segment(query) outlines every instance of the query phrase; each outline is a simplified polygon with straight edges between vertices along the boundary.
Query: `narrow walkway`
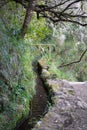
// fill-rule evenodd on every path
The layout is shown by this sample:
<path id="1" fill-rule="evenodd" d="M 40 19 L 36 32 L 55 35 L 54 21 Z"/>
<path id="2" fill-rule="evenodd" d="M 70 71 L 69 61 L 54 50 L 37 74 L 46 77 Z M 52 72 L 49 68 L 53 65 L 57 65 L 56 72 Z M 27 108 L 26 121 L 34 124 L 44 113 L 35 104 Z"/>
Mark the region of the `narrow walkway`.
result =
<path id="1" fill-rule="evenodd" d="M 87 84 L 86 82 L 82 83 L 74 82 L 70 82 L 65 80 L 51 79 L 46 79 L 48 85 L 49 83 L 49 87 L 51 87 L 54 93 L 54 97 L 53 98 L 54 104 L 53 106 L 45 116 L 40 122 L 40 124 L 37 123 L 37 124 L 34 129 L 35 130 L 87 130 Z"/>
<path id="2" fill-rule="evenodd" d="M 72 85 L 73 86 L 76 93 L 79 98 L 80 98 L 87 103 L 87 82 L 69 82 L 71 86 Z"/>
<path id="3" fill-rule="evenodd" d="M 44 80 L 47 85 L 48 89 L 50 90 L 53 95 L 52 100 L 54 103 L 53 105 L 48 112 L 40 122 L 35 125 L 34 130 L 87 130 L 87 82 L 70 82 L 66 80 L 62 80 L 57 78 L 49 78 L 52 76 L 46 72 L 48 72 L 50 71 L 44 68 L 46 68 L 43 63 L 44 62 L 40 61 L 38 63 L 42 70 L 41 76 L 43 80 Z M 44 73 L 45 72 L 47 73 Z"/>

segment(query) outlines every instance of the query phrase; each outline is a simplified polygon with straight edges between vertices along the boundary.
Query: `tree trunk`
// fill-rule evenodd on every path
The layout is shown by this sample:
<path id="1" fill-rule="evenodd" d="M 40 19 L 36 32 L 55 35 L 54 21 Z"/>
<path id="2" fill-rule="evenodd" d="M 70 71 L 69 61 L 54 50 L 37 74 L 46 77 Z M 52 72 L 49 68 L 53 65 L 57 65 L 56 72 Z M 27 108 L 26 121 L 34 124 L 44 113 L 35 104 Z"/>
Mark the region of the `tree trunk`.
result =
<path id="1" fill-rule="evenodd" d="M 35 5 L 36 0 L 29 0 L 29 3 L 27 8 L 25 17 L 23 25 L 21 30 L 21 34 L 24 39 L 24 37 L 25 35 L 28 27 L 31 20 L 31 19 Z"/>

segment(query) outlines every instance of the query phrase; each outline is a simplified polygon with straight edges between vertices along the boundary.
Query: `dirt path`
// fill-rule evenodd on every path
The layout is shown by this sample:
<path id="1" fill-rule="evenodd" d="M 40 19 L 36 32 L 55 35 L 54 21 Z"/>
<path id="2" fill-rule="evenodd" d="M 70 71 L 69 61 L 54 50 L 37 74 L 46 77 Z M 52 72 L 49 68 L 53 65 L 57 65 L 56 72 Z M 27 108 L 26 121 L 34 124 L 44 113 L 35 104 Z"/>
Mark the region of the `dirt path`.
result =
<path id="1" fill-rule="evenodd" d="M 71 86 L 73 86 L 76 93 L 79 98 L 80 98 L 87 103 L 87 82 L 69 82 Z"/>
<path id="2" fill-rule="evenodd" d="M 35 125 L 34 130 L 87 130 L 87 82 L 70 82 L 66 80 L 63 80 L 56 78 L 49 77 L 49 72 L 40 61 L 38 63 L 42 70 L 41 76 L 43 80 L 46 84 L 48 89 L 50 90 L 51 94 L 53 94 L 52 99 L 53 103 L 54 103 L 52 107 L 50 108 L 48 112 L 44 117 L 43 119 L 42 119 Z"/>
<path id="3" fill-rule="evenodd" d="M 87 130 L 87 82 L 71 82 L 64 80 L 53 79 L 48 79 L 47 82 L 52 89 L 54 93 L 54 95 L 53 99 L 54 105 L 52 107 L 42 120 L 35 126 L 34 130 Z"/>

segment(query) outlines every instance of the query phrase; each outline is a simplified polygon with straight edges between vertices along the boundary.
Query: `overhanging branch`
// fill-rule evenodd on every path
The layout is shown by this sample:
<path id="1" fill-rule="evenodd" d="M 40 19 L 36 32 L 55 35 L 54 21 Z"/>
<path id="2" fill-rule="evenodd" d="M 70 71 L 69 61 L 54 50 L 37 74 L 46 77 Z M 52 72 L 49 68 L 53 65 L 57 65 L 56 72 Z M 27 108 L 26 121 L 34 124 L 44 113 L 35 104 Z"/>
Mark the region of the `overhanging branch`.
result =
<path id="1" fill-rule="evenodd" d="M 61 64 L 63 65 L 58 66 L 58 68 L 69 66 L 73 64 L 75 64 L 81 62 L 82 59 L 87 51 L 87 47 L 80 57 L 79 60 L 71 62 L 66 64 Z"/>
<path id="2" fill-rule="evenodd" d="M 33 11 L 36 12 L 38 20 L 41 17 L 48 19 L 54 23 L 55 24 L 56 22 L 56 24 L 60 22 L 69 22 L 81 25 L 82 26 L 87 26 L 87 10 L 85 13 L 84 9 L 81 8 L 81 4 L 82 6 L 81 2 L 82 3 L 85 4 L 86 2 L 86 0 L 67 0 L 51 1 L 46 1 L 45 3 L 45 0 L 44 1 L 44 4 L 39 4 L 39 2 L 36 2 L 36 3 L 34 7 Z M 8 1 L 15 1 L 15 2 L 20 4 L 26 9 L 30 8 L 29 7 L 28 5 L 30 4 L 30 1 L 32 2 L 32 0 L 8 0 L 5 0 L 1 1 L 0 3 L 2 3 L 2 6 L 4 4 Z M 4 1 L 4 3 L 2 2 Z"/>

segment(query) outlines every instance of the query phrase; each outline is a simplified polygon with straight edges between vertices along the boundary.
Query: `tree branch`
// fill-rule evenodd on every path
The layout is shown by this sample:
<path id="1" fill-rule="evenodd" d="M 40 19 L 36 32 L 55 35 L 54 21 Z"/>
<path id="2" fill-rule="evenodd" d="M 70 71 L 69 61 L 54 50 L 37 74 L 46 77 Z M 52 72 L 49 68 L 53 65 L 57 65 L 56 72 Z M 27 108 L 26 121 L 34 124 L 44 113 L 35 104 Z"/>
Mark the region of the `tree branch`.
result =
<path id="1" fill-rule="evenodd" d="M 83 1 L 85 0 L 76 0 L 72 2 L 66 6 L 60 14 L 60 16 L 70 7 L 75 4 L 79 2 Z"/>
<path id="2" fill-rule="evenodd" d="M 66 64 L 61 64 L 63 65 L 58 66 L 58 68 L 69 66 L 73 64 L 78 63 L 80 62 L 87 51 L 87 47 L 80 57 L 79 60 L 71 62 Z"/>
<path id="3" fill-rule="evenodd" d="M 55 23 L 57 24 L 59 22 L 69 22 L 81 25 L 82 26 L 87 26 L 87 10 L 85 13 L 84 11 L 81 7 L 81 3 L 82 1 L 84 5 L 86 1 L 87 0 L 62 0 L 58 1 L 48 1 L 44 4 L 38 4 L 36 3 L 34 7 L 34 8 L 31 13 L 33 13 L 33 11 L 37 13 L 37 18 L 41 17 L 46 18 L 53 22 L 55 25 Z M 14 2 L 21 4 L 27 11 L 27 9 L 30 10 L 30 3 L 34 0 L 4 0 L 0 2 L 1 4 L 2 5 L 6 3 L 8 1 L 16 1 Z M 82 20 L 80 19 L 84 19 L 84 21 Z M 29 16 L 31 15 L 30 13 Z M 79 6 L 78 4 L 79 2 Z M 28 17 L 28 14 L 27 15 Z M 28 23 L 27 24 L 28 26 Z M 27 26 L 26 27 L 27 29 Z"/>

